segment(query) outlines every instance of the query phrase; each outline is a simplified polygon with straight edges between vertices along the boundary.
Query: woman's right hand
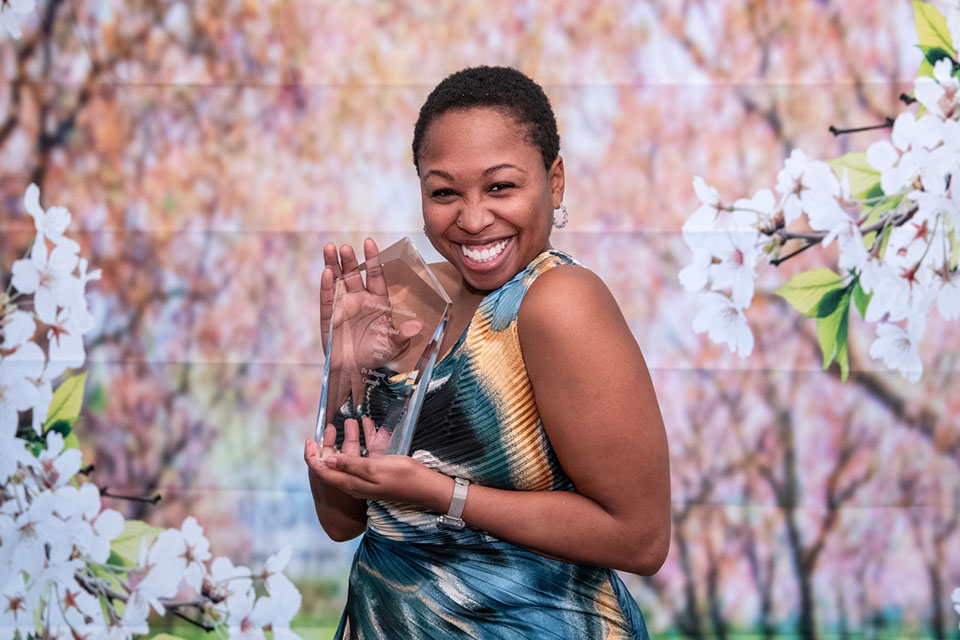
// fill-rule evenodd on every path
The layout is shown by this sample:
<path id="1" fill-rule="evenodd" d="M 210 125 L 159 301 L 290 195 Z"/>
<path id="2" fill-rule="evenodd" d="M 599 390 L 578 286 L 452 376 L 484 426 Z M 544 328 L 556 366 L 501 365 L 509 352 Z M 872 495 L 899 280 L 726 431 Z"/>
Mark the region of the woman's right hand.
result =
<path id="1" fill-rule="evenodd" d="M 321 335 L 325 353 L 331 328 L 334 334 L 330 352 L 324 354 L 331 359 L 330 366 L 332 372 L 345 372 L 350 379 L 350 389 L 356 393 L 363 388 L 362 377 L 393 360 L 406 349 L 411 338 L 419 333 L 423 325 L 420 320 L 407 320 L 395 326 L 386 282 L 379 259 L 379 251 L 374 241 L 368 237 L 364 242 L 367 278 L 364 285 L 353 248 L 343 244 L 338 251 L 334 243 L 326 243 L 323 250 L 325 265 L 321 278 Z M 336 280 L 343 277 L 343 286 L 335 306 Z"/>

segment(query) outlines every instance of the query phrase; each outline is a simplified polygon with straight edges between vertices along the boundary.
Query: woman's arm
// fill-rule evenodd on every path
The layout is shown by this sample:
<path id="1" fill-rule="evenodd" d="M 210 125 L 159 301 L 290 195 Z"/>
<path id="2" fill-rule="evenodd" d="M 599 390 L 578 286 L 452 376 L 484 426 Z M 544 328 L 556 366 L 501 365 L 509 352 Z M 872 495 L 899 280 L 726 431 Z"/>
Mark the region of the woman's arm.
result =
<path id="1" fill-rule="evenodd" d="M 670 540 L 670 490 L 668 445 L 655 391 L 641 351 L 613 296 L 599 277 L 585 268 L 571 265 L 556 267 L 539 276 L 523 299 L 517 322 L 524 361 L 544 426 L 561 466 L 574 483 L 578 492 L 554 512 L 539 514 L 546 521 L 527 535 L 551 542 L 549 552 L 569 557 L 580 546 L 607 547 L 589 553 L 609 553 L 615 567 L 642 574 L 654 574 L 666 558 Z M 487 495 L 478 490 L 474 507 L 485 506 Z M 551 540 L 551 527 L 562 532 L 559 540 Z M 532 502 L 518 505 L 518 510 L 538 508 Z M 526 526 L 535 526 L 535 521 L 525 519 Z"/>
<path id="2" fill-rule="evenodd" d="M 578 492 L 507 492 L 472 486 L 462 515 L 469 524 L 535 550 L 574 561 L 608 566 L 646 575 L 655 573 L 666 559 L 670 538 L 670 496 L 667 440 L 654 389 L 642 354 L 612 295 L 597 275 L 579 266 L 560 266 L 543 273 L 525 295 L 517 320 L 523 358 L 544 427 L 562 468 L 573 481 Z"/>
<path id="3" fill-rule="evenodd" d="M 306 440 L 304 456 L 308 464 L 308 477 L 317 516 L 324 530 L 333 541 L 340 542 L 355 538 L 363 532 L 366 526 L 366 500 L 353 497 L 334 487 L 321 481 L 315 472 L 310 460 L 329 455 L 333 450 L 333 446 L 336 436 L 336 431 L 330 424 L 324 434 L 323 452 L 312 439 Z M 345 453 L 359 455 L 358 428 L 356 421 L 347 419 L 344 426 L 346 434 L 344 445 Z M 350 445 L 356 443 L 355 451 L 350 451 Z"/>
<path id="4" fill-rule="evenodd" d="M 462 516 L 466 523 L 544 555 L 572 562 L 609 567 L 646 575 L 655 573 L 666 558 L 670 540 L 669 469 L 666 436 L 650 377 L 639 349 L 611 294 L 595 274 L 577 266 L 562 266 L 541 275 L 526 294 L 520 310 L 518 325 L 524 359 L 544 426 L 563 469 L 573 481 L 578 492 L 548 491 L 522 492 L 471 485 Z M 373 459 L 340 455 L 312 463 L 320 477 L 354 496 L 404 501 L 441 513 L 446 512 L 453 492 L 453 479 L 400 455 Z"/>

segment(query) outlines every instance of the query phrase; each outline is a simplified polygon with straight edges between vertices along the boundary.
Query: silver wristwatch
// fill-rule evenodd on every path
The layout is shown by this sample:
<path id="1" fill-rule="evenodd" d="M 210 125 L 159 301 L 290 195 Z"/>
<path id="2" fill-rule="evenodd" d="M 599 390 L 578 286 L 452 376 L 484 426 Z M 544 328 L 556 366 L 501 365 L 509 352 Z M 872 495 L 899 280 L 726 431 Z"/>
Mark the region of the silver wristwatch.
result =
<path id="1" fill-rule="evenodd" d="M 437 521 L 438 526 L 460 530 L 465 527 L 465 523 L 461 517 L 464 508 L 468 487 L 470 483 L 464 478 L 456 477 L 453 495 L 447 514 L 438 516 Z"/>

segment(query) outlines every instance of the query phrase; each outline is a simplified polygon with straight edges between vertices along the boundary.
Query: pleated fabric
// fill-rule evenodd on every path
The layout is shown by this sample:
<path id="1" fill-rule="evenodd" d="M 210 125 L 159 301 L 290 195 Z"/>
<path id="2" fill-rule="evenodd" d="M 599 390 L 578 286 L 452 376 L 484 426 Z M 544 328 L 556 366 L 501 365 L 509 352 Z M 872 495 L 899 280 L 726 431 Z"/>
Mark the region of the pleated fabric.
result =
<path id="1" fill-rule="evenodd" d="M 408 504 L 368 500 L 368 524 L 351 567 L 347 603 L 335 638 L 364 639 L 403 638 L 436 640 L 454 638 L 648 639 L 641 611 L 614 570 L 547 559 L 468 525 L 459 531 L 437 526 L 437 514 Z M 413 438 L 411 455 L 432 469 L 485 486 L 522 491 L 576 491 L 573 483 L 561 468 L 541 422 L 521 354 L 516 318 L 524 294 L 538 276 L 556 265 L 579 264 L 572 256 L 557 250 L 544 251 L 508 282 L 484 297 L 464 333 L 437 364 Z M 386 410 L 387 401 L 407 380 L 406 374 L 397 374 L 372 390 L 361 407 L 375 419 Z"/>

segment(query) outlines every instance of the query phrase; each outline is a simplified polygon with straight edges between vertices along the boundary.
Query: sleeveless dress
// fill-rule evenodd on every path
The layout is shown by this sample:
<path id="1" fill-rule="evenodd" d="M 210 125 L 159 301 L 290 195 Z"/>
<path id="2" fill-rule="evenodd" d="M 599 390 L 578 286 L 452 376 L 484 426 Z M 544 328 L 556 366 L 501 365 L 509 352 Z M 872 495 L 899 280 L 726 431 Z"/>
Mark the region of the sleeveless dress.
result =
<path id="1" fill-rule="evenodd" d="M 413 639 L 434 640 L 469 638 L 514 640 L 520 638 L 645 640 L 649 638 L 641 611 L 615 571 L 545 558 L 473 527 L 455 530 L 436 525 L 437 513 L 402 503 L 368 500 L 367 526 L 351 566 L 347 602 L 334 639 Z M 561 468 L 543 427 L 522 358 L 516 320 L 522 298 L 534 279 L 555 265 L 580 264 L 565 252 L 548 249 L 537 256 L 524 270 L 482 299 L 466 330 L 436 366 L 414 434 L 410 455 L 432 469 L 490 487 L 527 491 L 576 491 L 573 483 Z M 375 388 L 386 394 L 401 385 L 406 376 L 402 373 Z M 366 398 L 366 410 L 377 421 L 377 397 Z"/>

